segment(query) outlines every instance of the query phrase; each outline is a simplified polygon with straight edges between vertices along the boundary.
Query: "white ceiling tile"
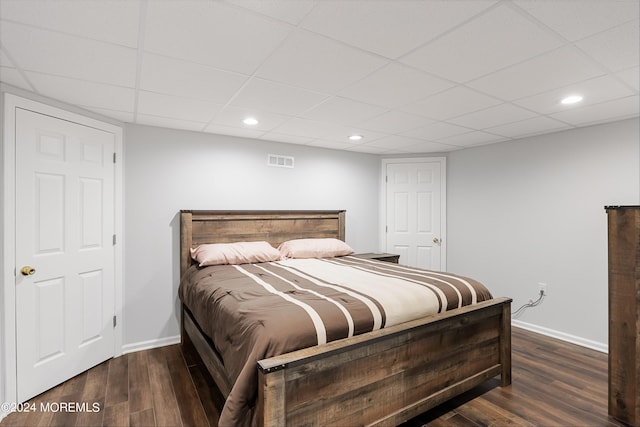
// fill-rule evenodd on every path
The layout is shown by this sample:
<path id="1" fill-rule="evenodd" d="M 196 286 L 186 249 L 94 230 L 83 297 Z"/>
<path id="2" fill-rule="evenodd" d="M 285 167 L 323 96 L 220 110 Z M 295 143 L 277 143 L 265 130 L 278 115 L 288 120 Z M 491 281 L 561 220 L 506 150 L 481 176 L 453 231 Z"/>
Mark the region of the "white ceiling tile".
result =
<path id="1" fill-rule="evenodd" d="M 432 141 L 456 135 L 467 133 L 471 131 L 471 129 L 464 127 L 442 122 L 434 122 L 409 131 L 401 133 L 404 135 L 421 139 L 424 139 Z"/>
<path id="2" fill-rule="evenodd" d="M 532 118 L 487 129 L 488 132 L 510 138 L 516 138 L 531 135 L 566 129 L 572 127 L 553 119 L 543 116 L 538 116 Z"/>
<path id="3" fill-rule="evenodd" d="M 384 156 L 397 155 L 409 155 L 418 154 L 418 153 L 414 151 L 410 151 L 410 148 L 403 148 L 401 149 L 388 149 L 382 153 Z M 425 153 L 421 153 L 419 154 L 423 154 Z"/>
<path id="4" fill-rule="evenodd" d="M 294 136 L 307 137 L 316 139 L 322 137 L 338 127 L 339 128 L 343 127 L 306 119 L 294 118 L 282 124 L 275 129 L 276 132 Z"/>
<path id="5" fill-rule="evenodd" d="M 144 46 L 145 50 L 212 66 L 221 69 L 250 74 L 268 57 L 274 48 L 281 44 L 290 31 L 290 26 L 252 13 L 245 13 L 240 9 L 224 3 L 215 1 L 151 1 L 147 3 L 147 11 Z"/>
<path id="6" fill-rule="evenodd" d="M 409 153 L 447 153 L 451 151 L 460 150 L 461 147 L 454 145 L 441 144 L 438 142 L 431 142 L 424 141 L 419 144 L 411 146 L 403 147 Z"/>
<path id="7" fill-rule="evenodd" d="M 510 104 L 505 103 L 448 120 L 450 122 L 462 126 L 479 130 L 533 117 L 537 114 L 532 112 Z"/>
<path id="8" fill-rule="evenodd" d="M 204 130 L 205 132 L 223 135 L 227 135 L 239 137 L 252 138 L 258 138 L 265 133 L 263 132 L 265 131 L 244 128 L 228 126 L 213 123 L 208 125 Z"/>
<path id="9" fill-rule="evenodd" d="M 134 113 L 130 112 L 125 112 L 106 109 L 81 105 L 79 105 L 83 108 L 113 119 L 126 123 L 134 123 Z"/>
<path id="10" fill-rule="evenodd" d="M 490 95 L 507 100 L 512 100 L 530 96 L 586 80 L 604 74 L 602 69 L 568 46 L 556 50 L 494 73 L 469 83 L 467 85 Z"/>
<path id="11" fill-rule="evenodd" d="M 134 112 L 134 107 L 135 91 L 129 88 L 79 80 L 37 73 L 25 72 L 26 76 L 33 85 L 38 93 L 56 99 L 73 104 L 119 111 L 124 112 Z"/>
<path id="12" fill-rule="evenodd" d="M 407 152 L 414 153 L 429 153 L 448 152 L 458 150 L 462 147 L 451 145 L 443 144 L 435 142 L 423 141 L 415 145 L 403 147 Z"/>
<path id="13" fill-rule="evenodd" d="M 107 42 L 135 48 L 137 44 L 140 2 L 136 1 L 106 0 L 94 1 L 61 0 L 51 1 L 26 1 L 1 1 L 0 6 L 0 15 L 3 20 L 18 22 L 45 29 Z"/>
<path id="14" fill-rule="evenodd" d="M 332 121 L 338 123 L 345 124 L 356 123 L 370 118 L 377 115 L 381 114 L 386 111 L 384 108 L 352 100 L 336 96 L 328 99 L 300 116 L 319 121 Z"/>
<path id="15" fill-rule="evenodd" d="M 365 145 L 373 147 L 377 147 L 389 149 L 397 148 L 398 149 L 402 149 L 410 146 L 414 146 L 426 142 L 420 139 L 396 135 L 389 135 L 370 142 L 366 142 Z"/>
<path id="16" fill-rule="evenodd" d="M 456 146 L 465 147 L 490 143 L 494 143 L 504 141 L 508 139 L 503 137 L 495 135 L 480 131 L 476 131 L 468 133 L 454 136 L 448 138 L 444 138 L 438 141 L 444 144 L 452 145 Z"/>
<path id="17" fill-rule="evenodd" d="M 619 72 L 615 74 L 632 88 L 637 91 L 640 90 L 640 67 L 634 67 Z"/>
<path id="18" fill-rule="evenodd" d="M 486 108 L 503 102 L 463 86 L 457 86 L 455 87 L 431 96 L 425 99 L 403 107 L 403 111 L 408 111 L 438 120 L 443 120 Z"/>
<path id="19" fill-rule="evenodd" d="M 419 116 L 395 110 L 390 110 L 380 115 L 357 124 L 364 129 L 367 129 L 383 133 L 390 133 L 392 134 L 399 133 L 423 126 L 432 122 L 432 120 Z"/>
<path id="20" fill-rule="evenodd" d="M 9 58 L 6 54 L 1 48 L 0 50 L 0 66 L 4 67 L 15 68 L 16 66 Z M 2 25 L 1 22 L 0 25 Z"/>
<path id="21" fill-rule="evenodd" d="M 640 3 L 636 0 L 608 1 L 589 1 L 579 0 L 545 1 L 515 0 L 514 3 L 570 41 L 575 41 L 619 25 L 623 23 L 638 17 L 639 13 L 638 7 Z"/>
<path id="22" fill-rule="evenodd" d="M 140 91 L 138 95 L 138 115 L 146 115 L 177 119 L 183 121 L 203 122 L 207 123 L 220 111 L 221 105 L 204 101 L 165 95 L 150 92 Z"/>
<path id="23" fill-rule="evenodd" d="M 540 94 L 514 101 L 514 103 L 542 114 L 547 114 L 585 106 L 632 95 L 633 91 L 612 77 L 606 76 L 602 76 Z M 570 95 L 579 95 L 583 96 L 583 100 L 579 104 L 567 105 L 562 105 L 561 100 Z"/>
<path id="24" fill-rule="evenodd" d="M 136 50 L 115 45 L 33 28 L 4 21 L 0 27 L 0 36 L 3 46 L 15 61 L 17 67 L 26 70 L 128 87 L 134 87 L 136 72 Z"/>
<path id="25" fill-rule="evenodd" d="M 499 6 L 476 18 L 467 24 L 460 27 L 402 58 L 401 61 L 437 75 L 459 82 L 471 80 L 560 46 L 562 43 L 555 35 L 549 34 L 504 3 Z"/>
<path id="26" fill-rule="evenodd" d="M 261 79 L 253 78 L 247 83 L 234 99 L 230 105 L 245 108 L 254 108 L 260 111 L 290 115 L 297 115 L 322 102 L 327 96 L 319 93 L 287 85 L 277 83 Z"/>
<path id="27" fill-rule="evenodd" d="M 612 71 L 618 71 L 632 67 L 637 67 L 640 63 L 640 19 L 636 20 L 580 41 L 576 43 L 577 46 Z"/>
<path id="28" fill-rule="evenodd" d="M 140 86 L 142 90 L 204 100 L 222 104 L 226 104 L 248 79 L 248 77 L 237 73 L 227 72 L 203 65 L 193 63 L 182 60 L 150 54 L 143 54 L 140 78 Z"/>
<path id="29" fill-rule="evenodd" d="M 341 95 L 361 101 L 385 107 L 394 108 L 408 104 L 453 86 L 450 82 L 431 76 L 411 68 L 396 63 L 392 63 L 388 65 L 342 91 Z"/>
<path id="30" fill-rule="evenodd" d="M 242 128 L 249 130 L 255 130 L 265 132 L 273 129 L 291 118 L 289 117 L 272 113 L 262 112 L 255 109 L 233 107 L 227 106 L 213 118 L 212 124 L 235 127 Z M 243 120 L 248 117 L 252 117 L 259 121 L 256 125 L 244 125 Z"/>
<path id="31" fill-rule="evenodd" d="M 278 1 L 250 0 L 224 0 L 227 2 L 243 8 L 251 10 L 273 18 L 287 22 L 294 25 L 298 25 L 301 21 L 314 7 L 318 2 L 314 0 Z"/>
<path id="32" fill-rule="evenodd" d="M 453 2 L 433 1 L 426 2 L 399 0 L 391 2 L 361 1 L 320 2 L 304 20 L 301 25 L 302 27 L 372 52 L 394 59 L 414 49 L 445 31 L 457 25 L 495 3 L 495 1 L 457 1 Z"/>
<path id="33" fill-rule="evenodd" d="M 324 148 L 338 150 L 349 150 L 353 148 L 355 144 L 345 143 L 331 140 L 317 139 L 305 145 Z"/>
<path id="34" fill-rule="evenodd" d="M 321 122 L 304 119 L 294 118 L 284 123 L 276 128 L 275 132 L 293 136 L 318 139 L 351 145 L 355 144 L 349 140 L 349 136 L 356 134 L 363 136 L 363 139 L 357 143 L 362 143 L 375 140 L 385 135 L 383 134 L 360 128 L 347 126 L 326 122 Z"/>
<path id="35" fill-rule="evenodd" d="M 364 77 L 388 62 L 383 59 L 307 31 L 297 30 L 269 57 L 256 73 L 259 77 L 323 92 L 334 93 L 346 86 Z"/>
<path id="36" fill-rule="evenodd" d="M 296 144 L 301 144 L 303 145 L 311 142 L 316 138 L 289 135 L 282 133 L 271 131 L 273 132 L 268 132 L 259 137 L 261 139 Z"/>
<path id="37" fill-rule="evenodd" d="M 637 116 L 640 114 L 640 100 L 637 95 L 598 104 L 552 114 L 551 117 L 577 126 L 604 122 Z"/>
<path id="38" fill-rule="evenodd" d="M 358 144 L 373 141 L 385 136 L 384 134 L 356 127 L 348 126 L 337 126 L 332 123 L 330 126 L 327 126 L 327 132 L 323 134 L 322 139 L 327 140 L 331 140 L 339 142 L 344 142 L 350 144 Z M 353 141 L 348 138 L 353 135 L 358 135 L 362 136 L 362 139 L 358 141 Z"/>
<path id="39" fill-rule="evenodd" d="M 384 154 L 389 152 L 389 149 L 380 147 L 373 147 L 366 144 L 358 144 L 360 145 L 346 146 L 345 150 L 353 152 L 365 153 L 370 154 Z"/>
<path id="40" fill-rule="evenodd" d="M 196 131 L 201 131 L 206 124 L 206 123 L 164 117 L 142 114 L 137 114 L 136 123 L 144 125 L 174 129 L 178 129 Z"/>
<path id="41" fill-rule="evenodd" d="M 21 88 L 29 90 L 33 90 L 33 88 L 24 78 L 18 71 L 17 69 L 8 67 L 0 66 L 0 82 L 1 82 Z"/>

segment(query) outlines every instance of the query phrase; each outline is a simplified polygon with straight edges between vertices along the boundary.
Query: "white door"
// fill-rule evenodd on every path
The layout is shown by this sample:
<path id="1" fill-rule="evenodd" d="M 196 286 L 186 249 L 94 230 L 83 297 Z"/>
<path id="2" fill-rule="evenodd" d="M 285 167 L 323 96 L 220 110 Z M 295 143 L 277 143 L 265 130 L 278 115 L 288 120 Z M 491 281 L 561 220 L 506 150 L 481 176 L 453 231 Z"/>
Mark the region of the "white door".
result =
<path id="1" fill-rule="evenodd" d="M 17 265 L 15 289 L 16 303 L 16 340 L 17 396 L 20 403 L 114 356 L 114 249 L 113 245 L 114 223 L 114 134 L 86 126 L 23 109 L 16 108 L 16 259 Z"/>
<path id="2" fill-rule="evenodd" d="M 443 195 L 441 169 L 441 161 L 413 162 L 386 163 L 386 251 L 400 255 L 400 263 L 405 265 L 433 270 L 444 270 L 442 248 L 443 238 L 442 213 Z"/>

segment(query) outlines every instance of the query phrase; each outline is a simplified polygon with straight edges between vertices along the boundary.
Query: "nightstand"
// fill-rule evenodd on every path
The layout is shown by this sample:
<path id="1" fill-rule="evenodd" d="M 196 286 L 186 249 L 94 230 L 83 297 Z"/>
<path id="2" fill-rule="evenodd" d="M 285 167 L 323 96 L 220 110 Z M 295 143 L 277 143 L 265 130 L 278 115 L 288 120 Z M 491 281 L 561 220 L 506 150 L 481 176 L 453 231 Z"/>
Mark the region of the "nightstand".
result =
<path id="1" fill-rule="evenodd" d="M 353 256 L 358 258 L 365 259 L 371 259 L 376 260 L 398 264 L 400 255 L 387 253 L 363 253 L 359 254 L 354 254 Z"/>

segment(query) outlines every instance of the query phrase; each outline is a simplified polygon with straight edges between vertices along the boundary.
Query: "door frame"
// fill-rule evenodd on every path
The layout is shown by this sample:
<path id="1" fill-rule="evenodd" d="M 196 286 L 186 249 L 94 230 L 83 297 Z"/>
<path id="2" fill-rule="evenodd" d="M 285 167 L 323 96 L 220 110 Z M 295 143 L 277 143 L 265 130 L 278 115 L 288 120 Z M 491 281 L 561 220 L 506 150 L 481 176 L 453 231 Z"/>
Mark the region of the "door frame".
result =
<path id="1" fill-rule="evenodd" d="M 15 145 L 16 123 L 16 109 L 20 108 L 102 130 L 115 134 L 115 150 L 116 160 L 114 174 L 114 213 L 116 241 L 114 248 L 114 312 L 118 320 L 114 329 L 114 357 L 122 355 L 123 325 L 122 318 L 123 296 L 124 245 L 123 220 L 123 128 L 56 107 L 4 92 L 4 118 L 2 149 L 3 160 L 2 193 L 2 233 L 3 239 L 1 267 L 3 288 L 2 299 L 4 329 L 0 332 L 4 339 L 0 341 L 2 345 L 2 374 L 0 378 L 4 379 L 5 385 L 3 392 L 5 402 L 17 402 L 16 319 L 16 311 L 15 281 L 17 270 L 15 251 L 16 236 L 15 232 L 16 218 L 15 208 L 16 204 L 16 154 Z"/>
<path id="2" fill-rule="evenodd" d="M 440 168 L 441 174 L 440 178 L 441 206 L 440 212 L 441 222 L 441 270 L 446 271 L 447 234 L 446 219 L 446 157 L 417 157 L 413 158 L 385 158 L 381 159 L 380 187 L 380 197 L 379 216 L 380 220 L 379 227 L 379 250 L 386 251 L 387 200 L 386 187 L 386 177 L 387 165 L 391 164 L 412 163 L 432 163 L 436 162 L 440 164 Z"/>

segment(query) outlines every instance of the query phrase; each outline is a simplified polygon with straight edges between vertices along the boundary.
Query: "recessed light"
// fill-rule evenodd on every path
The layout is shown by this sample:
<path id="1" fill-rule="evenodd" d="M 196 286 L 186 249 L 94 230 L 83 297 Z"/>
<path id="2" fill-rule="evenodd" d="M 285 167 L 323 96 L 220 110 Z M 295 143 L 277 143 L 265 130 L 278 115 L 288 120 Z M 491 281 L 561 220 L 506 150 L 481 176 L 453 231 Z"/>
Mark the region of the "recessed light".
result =
<path id="1" fill-rule="evenodd" d="M 364 136 L 355 134 L 350 136 L 349 135 L 349 139 L 353 141 L 358 141 L 363 139 L 363 137 Z"/>
<path id="2" fill-rule="evenodd" d="M 244 124 L 249 125 L 255 125 L 259 123 L 258 120 L 252 117 L 248 117 L 243 120 L 243 122 Z"/>
<path id="3" fill-rule="evenodd" d="M 569 105 L 577 103 L 583 100 L 583 97 L 579 95 L 571 95 L 566 97 L 561 100 L 561 103 L 565 105 Z"/>

